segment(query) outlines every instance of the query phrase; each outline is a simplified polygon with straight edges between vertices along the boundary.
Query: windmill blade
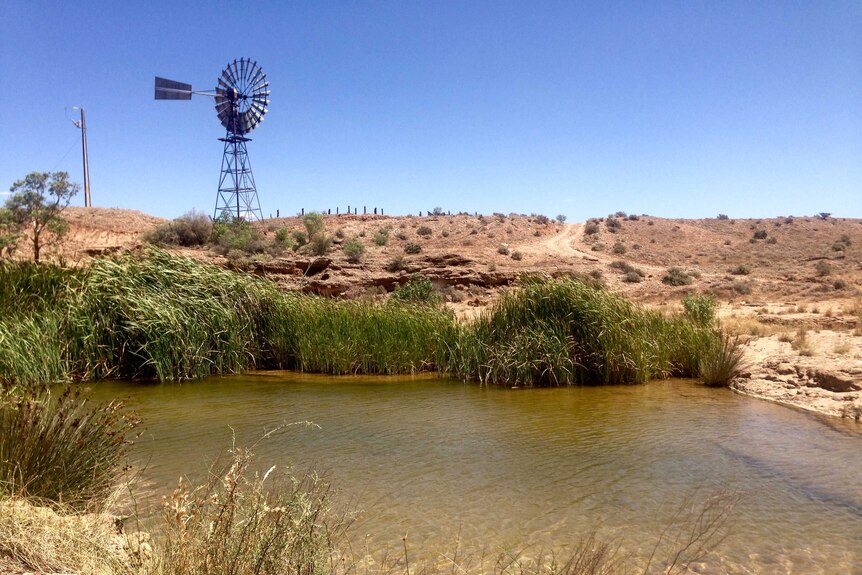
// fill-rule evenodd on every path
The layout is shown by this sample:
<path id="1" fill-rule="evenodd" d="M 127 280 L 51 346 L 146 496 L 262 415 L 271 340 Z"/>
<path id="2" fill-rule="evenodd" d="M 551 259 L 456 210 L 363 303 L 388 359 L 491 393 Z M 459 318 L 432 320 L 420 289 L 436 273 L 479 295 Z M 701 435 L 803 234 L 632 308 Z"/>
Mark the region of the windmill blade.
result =
<path id="1" fill-rule="evenodd" d="M 249 73 L 251 70 L 250 64 L 250 60 L 245 60 L 241 59 L 242 80 L 247 83 L 249 79 Z"/>
<path id="2" fill-rule="evenodd" d="M 225 81 L 229 88 L 232 88 L 236 86 L 237 80 L 231 66 L 233 65 L 230 62 L 224 70 L 223 69 L 222 76 L 224 77 Z"/>
<path id="3" fill-rule="evenodd" d="M 234 60 L 232 64 L 228 66 L 231 70 L 231 74 L 233 79 L 233 88 L 238 88 L 240 80 L 239 67 L 237 60 Z"/>
<path id="4" fill-rule="evenodd" d="M 258 66 L 250 82 L 252 85 L 256 85 L 261 81 L 266 78 L 266 75 L 259 66 Z"/>
<path id="5" fill-rule="evenodd" d="M 190 100 L 192 97 L 192 88 L 191 84 L 183 83 L 159 77 L 155 77 L 155 92 L 154 96 L 156 100 Z"/>

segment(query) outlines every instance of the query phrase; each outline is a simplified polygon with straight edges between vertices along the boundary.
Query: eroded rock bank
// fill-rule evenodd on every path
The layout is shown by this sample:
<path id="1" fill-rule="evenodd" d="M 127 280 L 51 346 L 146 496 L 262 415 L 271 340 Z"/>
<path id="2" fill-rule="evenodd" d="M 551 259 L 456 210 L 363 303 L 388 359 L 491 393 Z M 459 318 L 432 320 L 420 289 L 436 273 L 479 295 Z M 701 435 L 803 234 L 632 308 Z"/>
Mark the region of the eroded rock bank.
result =
<path id="1" fill-rule="evenodd" d="M 827 415 L 862 421 L 862 361 L 859 338 L 845 338 L 836 343 L 837 333 L 827 332 L 815 336 L 813 344 L 825 348 L 840 349 L 842 353 L 822 351 L 815 354 L 809 349 L 800 353 L 788 342 L 783 342 L 776 337 L 761 338 L 749 343 L 747 351 L 748 367 L 732 384 L 733 389 L 744 394 Z"/>

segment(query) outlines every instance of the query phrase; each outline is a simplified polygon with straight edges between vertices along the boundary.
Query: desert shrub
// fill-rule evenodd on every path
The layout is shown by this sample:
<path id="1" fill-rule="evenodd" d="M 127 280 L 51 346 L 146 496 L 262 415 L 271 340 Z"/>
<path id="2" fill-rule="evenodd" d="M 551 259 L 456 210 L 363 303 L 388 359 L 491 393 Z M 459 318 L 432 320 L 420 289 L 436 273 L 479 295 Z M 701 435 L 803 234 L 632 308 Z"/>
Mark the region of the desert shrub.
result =
<path id="1" fill-rule="evenodd" d="M 396 238 L 402 241 L 406 241 L 408 238 L 408 236 L 403 232 L 399 232 L 396 234 Z"/>
<path id="2" fill-rule="evenodd" d="M 338 228 L 335 233 L 335 237 L 339 239 L 343 239 L 345 237 L 345 233 L 343 229 L 344 228 Z"/>
<path id="3" fill-rule="evenodd" d="M 285 249 L 291 249 L 295 247 L 295 242 L 291 234 L 290 229 L 286 227 L 282 227 L 276 231 L 275 236 L 275 243 L 281 247 Z"/>
<path id="4" fill-rule="evenodd" d="M 419 254 L 422 250 L 421 245 L 414 243 L 407 243 L 404 248 L 405 253 L 410 254 Z"/>
<path id="5" fill-rule="evenodd" d="M 523 255 L 522 252 L 515 250 L 517 251 L 512 252 L 511 257 L 514 260 L 519 261 L 523 259 Z"/>
<path id="6" fill-rule="evenodd" d="M 733 281 L 732 288 L 737 294 L 746 295 L 750 294 L 752 290 L 752 286 L 750 282 L 741 280 Z"/>
<path id="7" fill-rule="evenodd" d="M 627 249 L 625 245 L 621 242 L 615 242 L 615 243 L 612 250 L 614 254 L 621 255 L 626 253 Z"/>
<path id="8" fill-rule="evenodd" d="M 237 250 L 247 254 L 256 253 L 262 253 L 265 248 L 265 243 L 259 232 L 249 223 L 243 220 L 235 220 L 229 223 L 218 222 L 214 225 L 212 237 L 215 251 L 224 255 L 233 250 Z"/>
<path id="9" fill-rule="evenodd" d="M 620 229 L 622 228 L 622 224 L 618 218 L 612 217 L 607 217 L 605 224 L 608 231 L 612 233 L 616 233 Z"/>
<path id="10" fill-rule="evenodd" d="M 417 235 L 419 235 L 425 237 L 429 237 L 432 235 L 432 231 L 430 227 L 426 226 L 420 226 L 417 230 Z"/>
<path id="11" fill-rule="evenodd" d="M 642 278 L 646 274 L 640 269 L 627 262 L 621 260 L 617 260 L 608 265 L 613 269 L 615 269 L 626 274 L 633 273 L 637 275 Z"/>
<path id="12" fill-rule="evenodd" d="M 566 215 L 560 214 L 555 218 L 558 223 L 563 224 L 567 219 Z"/>
<path id="13" fill-rule="evenodd" d="M 430 279 L 421 276 L 417 274 L 413 274 L 405 284 L 398 287 L 394 290 L 392 296 L 395 300 L 417 304 L 430 305 L 438 305 L 442 303 L 442 296 L 435 289 Z"/>
<path id="14" fill-rule="evenodd" d="M 506 245 L 500 245 L 497 250 L 498 253 L 502 255 L 508 255 L 509 253 L 509 247 Z"/>
<path id="15" fill-rule="evenodd" d="M 603 251 L 606 247 L 606 245 L 602 242 L 595 242 L 591 247 L 592 252 L 593 251 Z"/>
<path id="16" fill-rule="evenodd" d="M 773 245 L 777 244 L 777 238 L 773 237 L 769 237 L 766 241 L 767 244 Z"/>
<path id="17" fill-rule="evenodd" d="M 791 347 L 801 355 L 804 356 L 814 356 L 814 349 L 813 345 L 809 339 L 807 333 L 807 329 L 801 328 L 796 333 L 791 342 Z"/>
<path id="18" fill-rule="evenodd" d="M 766 230 L 762 229 L 758 230 L 756 230 L 753 235 L 753 239 L 757 240 L 758 239 L 766 239 L 768 234 Z"/>
<path id="19" fill-rule="evenodd" d="M 123 410 L 123 404 L 114 402 L 103 405 L 88 405 L 87 400 L 80 390 L 67 389 L 58 393 L 39 392 L 30 397 L 22 398 L 4 396 L 0 405 L 0 494 L 45 499 L 82 509 L 104 500 L 116 486 L 122 472 L 121 465 L 127 450 L 129 435 L 138 421 Z"/>
<path id="20" fill-rule="evenodd" d="M 391 227 L 387 226 L 377 231 L 372 238 L 374 243 L 379 246 L 385 246 L 388 242 L 389 238 L 389 234 Z"/>
<path id="21" fill-rule="evenodd" d="M 450 236 L 450 232 L 447 230 L 443 230 L 441 233 L 442 236 L 444 237 L 448 237 Z"/>
<path id="22" fill-rule="evenodd" d="M 627 213 L 624 211 L 617 211 L 613 216 L 618 217 L 616 218 L 626 219 L 627 217 Z"/>
<path id="23" fill-rule="evenodd" d="M 818 277 L 824 277 L 829 275 L 832 270 L 831 265 L 827 261 L 823 260 L 819 260 L 815 265 L 815 272 Z"/>
<path id="24" fill-rule="evenodd" d="M 630 272 L 626 272 L 623 276 L 622 281 L 626 283 L 640 283 L 643 279 L 643 275 L 631 270 Z"/>
<path id="25" fill-rule="evenodd" d="M 712 343 L 698 360 L 698 376 L 707 387 L 728 387 L 733 379 L 739 375 L 743 368 L 744 349 L 739 339 L 725 334 Z"/>
<path id="26" fill-rule="evenodd" d="M 308 244 L 308 249 L 313 255 L 320 256 L 325 255 L 333 243 L 333 238 L 325 233 L 321 232 L 312 237 Z"/>
<path id="27" fill-rule="evenodd" d="M 546 216 L 541 214 L 534 217 L 534 222 L 541 225 L 547 225 L 550 221 L 550 219 Z"/>
<path id="28" fill-rule="evenodd" d="M 842 279 L 838 279 L 833 282 L 833 288 L 836 290 L 841 290 L 846 288 L 847 284 L 845 280 Z"/>
<path id="29" fill-rule="evenodd" d="M 487 266 L 487 270 L 490 272 L 494 272 L 497 270 L 497 266 L 495 262 L 490 262 Z"/>
<path id="30" fill-rule="evenodd" d="M 731 270 L 732 275 L 749 275 L 751 272 L 751 267 L 746 264 L 740 264 Z"/>
<path id="31" fill-rule="evenodd" d="M 296 247 L 298 248 L 302 247 L 308 243 L 308 236 L 303 232 L 299 230 L 292 231 L 292 237 Z"/>
<path id="32" fill-rule="evenodd" d="M 354 263 L 360 261 L 365 252 L 365 246 L 357 239 L 348 239 L 343 245 L 343 251 L 347 256 L 349 261 L 354 262 Z"/>
<path id="33" fill-rule="evenodd" d="M 717 302 L 716 298 L 710 295 L 704 294 L 693 295 L 689 294 L 682 300 L 685 315 L 694 322 L 703 326 L 709 326 L 713 324 L 716 318 Z"/>
<path id="34" fill-rule="evenodd" d="M 386 265 L 386 270 L 393 273 L 406 269 L 406 263 L 403 255 L 397 255 Z"/>
<path id="35" fill-rule="evenodd" d="M 845 250 L 847 246 L 845 243 L 838 241 L 839 242 L 835 242 L 832 246 L 832 250 L 837 252 L 841 252 Z"/>
<path id="36" fill-rule="evenodd" d="M 325 229 L 325 222 L 323 217 L 320 213 L 314 212 L 310 212 L 304 215 L 302 219 L 307 231 L 308 238 L 312 239 L 317 235 L 323 233 Z"/>
<path id="37" fill-rule="evenodd" d="M 729 218 L 729 216 L 725 214 L 719 214 L 717 217 L 718 220 L 728 220 Z"/>
<path id="38" fill-rule="evenodd" d="M 849 235 L 845 234 L 842 234 L 841 239 L 840 237 L 839 241 L 847 246 L 851 246 L 851 241 Z"/>
<path id="39" fill-rule="evenodd" d="M 585 224 L 584 229 L 584 235 L 593 235 L 599 233 L 599 227 L 598 223 L 592 221 Z"/>
<path id="40" fill-rule="evenodd" d="M 668 285 L 677 286 L 690 285 L 693 280 L 690 274 L 678 267 L 670 267 L 662 278 L 662 282 Z"/>
<path id="41" fill-rule="evenodd" d="M 445 215 L 445 213 L 442 207 L 435 207 L 430 213 L 431 215 L 438 216 Z"/>
<path id="42" fill-rule="evenodd" d="M 174 245 L 187 247 L 205 245 L 210 239 L 213 229 L 213 224 L 209 217 L 203 213 L 192 210 L 168 223 L 161 224 L 145 234 L 145 240 L 156 245 Z"/>

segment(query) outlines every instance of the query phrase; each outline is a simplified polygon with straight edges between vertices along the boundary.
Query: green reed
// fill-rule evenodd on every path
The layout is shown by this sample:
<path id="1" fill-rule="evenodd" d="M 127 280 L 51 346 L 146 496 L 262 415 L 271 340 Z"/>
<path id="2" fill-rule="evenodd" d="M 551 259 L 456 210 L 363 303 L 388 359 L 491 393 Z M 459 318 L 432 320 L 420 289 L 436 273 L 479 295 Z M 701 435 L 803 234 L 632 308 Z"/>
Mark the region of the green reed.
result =
<path id="1" fill-rule="evenodd" d="M 697 358 L 716 336 L 710 328 L 698 325 L 681 316 L 667 317 L 632 303 L 603 289 L 572 279 L 527 281 L 521 290 L 504 294 L 496 305 L 471 324 L 462 326 L 450 348 L 445 369 L 463 379 L 472 379 L 495 384 L 544 386 L 552 385 L 634 383 L 673 375 L 692 376 L 697 374 Z"/>
<path id="2" fill-rule="evenodd" d="M 283 339 L 290 351 L 276 355 L 289 356 L 288 367 L 299 370 L 337 374 L 391 374 L 435 370 L 443 360 L 447 341 L 455 331 L 455 323 L 452 314 L 433 307 L 395 303 L 380 305 L 357 301 L 337 301 L 306 297 L 292 297 L 287 307 L 286 324 L 292 332 Z"/>
<path id="3" fill-rule="evenodd" d="M 97 260 L 83 270 L 10 263 L 0 267 L 0 275 L 9 280 L 0 291 L 0 385 L 39 385 L 64 380 L 96 380 L 106 378 L 177 380 L 263 368 L 279 368 L 335 374 L 391 374 L 430 371 L 447 372 L 462 379 L 509 385 L 559 385 L 638 382 L 670 375 L 697 375 L 703 355 L 714 348 L 717 335 L 708 327 L 681 315 L 667 316 L 643 308 L 605 290 L 576 280 L 526 280 L 522 289 L 504 294 L 498 304 L 471 323 L 458 324 L 451 313 L 437 307 L 394 301 L 382 305 L 363 301 L 340 301 L 281 292 L 271 282 L 151 248 L 142 255 L 132 254 Z"/>

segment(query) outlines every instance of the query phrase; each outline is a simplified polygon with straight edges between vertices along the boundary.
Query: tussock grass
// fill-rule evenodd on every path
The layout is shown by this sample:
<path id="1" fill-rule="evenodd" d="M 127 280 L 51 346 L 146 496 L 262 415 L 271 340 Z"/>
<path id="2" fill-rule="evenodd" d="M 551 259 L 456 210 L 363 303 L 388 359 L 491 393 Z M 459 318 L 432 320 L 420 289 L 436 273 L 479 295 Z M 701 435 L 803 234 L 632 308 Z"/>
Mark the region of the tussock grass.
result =
<path id="1" fill-rule="evenodd" d="M 707 387 L 728 387 L 733 379 L 738 376 L 744 367 L 744 348 L 738 337 L 732 337 L 725 334 L 701 355 L 698 361 L 698 375 Z"/>

